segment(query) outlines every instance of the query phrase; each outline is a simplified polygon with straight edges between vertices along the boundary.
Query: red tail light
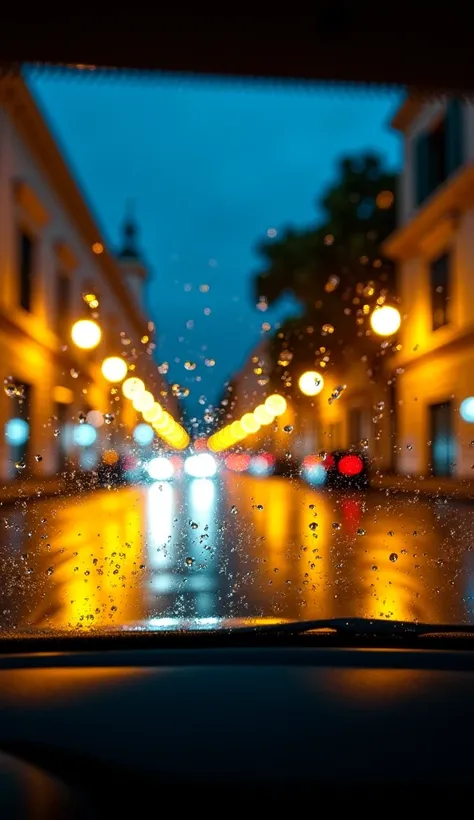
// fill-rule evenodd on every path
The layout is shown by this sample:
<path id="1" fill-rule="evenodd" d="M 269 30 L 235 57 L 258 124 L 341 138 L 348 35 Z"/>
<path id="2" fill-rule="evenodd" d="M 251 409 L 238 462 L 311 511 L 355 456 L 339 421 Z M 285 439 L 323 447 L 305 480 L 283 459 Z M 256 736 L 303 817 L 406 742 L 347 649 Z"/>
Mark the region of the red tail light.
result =
<path id="1" fill-rule="evenodd" d="M 358 475 L 363 471 L 364 464 L 361 458 L 356 455 L 350 454 L 344 456 L 339 460 L 338 467 L 338 471 L 343 475 L 350 477 Z"/>

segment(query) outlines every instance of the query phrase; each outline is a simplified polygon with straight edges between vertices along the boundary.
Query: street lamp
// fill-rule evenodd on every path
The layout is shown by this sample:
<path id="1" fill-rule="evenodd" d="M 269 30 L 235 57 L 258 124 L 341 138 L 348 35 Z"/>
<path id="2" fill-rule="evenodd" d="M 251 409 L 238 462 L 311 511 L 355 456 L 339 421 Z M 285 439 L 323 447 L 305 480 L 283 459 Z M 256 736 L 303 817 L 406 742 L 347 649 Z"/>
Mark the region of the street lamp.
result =
<path id="1" fill-rule="evenodd" d="M 322 375 L 315 371 L 308 371 L 303 373 L 299 380 L 298 384 L 301 391 L 304 395 L 313 397 L 319 394 L 322 390 L 324 386 L 324 380 Z"/>
<path id="2" fill-rule="evenodd" d="M 117 383 L 122 381 L 125 377 L 127 373 L 127 363 L 121 358 L 116 356 L 112 356 L 107 358 L 102 362 L 101 371 L 106 380 L 112 383 Z"/>
<path id="3" fill-rule="evenodd" d="M 370 322 L 372 329 L 377 335 L 385 337 L 394 335 L 399 329 L 401 322 L 401 318 L 400 313 L 396 307 L 385 305 L 375 309 L 371 315 Z"/>
<path id="4" fill-rule="evenodd" d="M 129 377 L 123 382 L 122 387 L 122 392 L 124 396 L 128 399 L 132 400 L 141 393 L 145 392 L 145 386 L 142 380 L 136 377 Z"/>
<path id="5" fill-rule="evenodd" d="M 101 330 L 99 326 L 95 321 L 88 319 L 82 319 L 74 323 L 71 330 L 71 337 L 75 345 L 81 349 L 90 350 L 96 348 L 101 339 Z"/>
<path id="6" fill-rule="evenodd" d="M 265 406 L 268 410 L 274 416 L 279 416 L 286 412 L 287 407 L 287 403 L 284 397 L 279 394 L 274 394 L 265 399 Z"/>
<path id="7" fill-rule="evenodd" d="M 143 413 L 149 410 L 154 406 L 155 402 L 154 396 L 151 392 L 144 390 L 146 391 L 141 392 L 134 396 L 132 403 L 134 409 L 138 411 Z"/>
<path id="8" fill-rule="evenodd" d="M 261 425 L 267 425 L 271 423 L 274 419 L 274 415 L 266 406 L 262 404 L 257 406 L 253 412 L 253 415 L 257 421 Z"/>

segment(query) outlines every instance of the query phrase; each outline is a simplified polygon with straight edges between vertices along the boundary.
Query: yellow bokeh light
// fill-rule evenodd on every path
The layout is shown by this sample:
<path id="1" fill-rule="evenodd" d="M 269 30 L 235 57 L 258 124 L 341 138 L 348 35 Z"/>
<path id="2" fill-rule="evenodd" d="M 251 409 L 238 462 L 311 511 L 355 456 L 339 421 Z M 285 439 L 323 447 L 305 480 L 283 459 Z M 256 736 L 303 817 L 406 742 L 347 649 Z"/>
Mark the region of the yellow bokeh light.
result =
<path id="1" fill-rule="evenodd" d="M 142 380 L 138 378 L 134 377 L 130 377 L 123 382 L 122 388 L 122 392 L 125 397 L 129 399 L 134 399 L 136 396 L 145 391 L 145 386 Z"/>
<path id="2" fill-rule="evenodd" d="M 282 415 L 286 411 L 287 407 L 287 403 L 284 397 L 278 394 L 273 394 L 266 399 L 265 403 L 265 407 L 275 416 Z"/>
<path id="3" fill-rule="evenodd" d="M 163 414 L 163 410 L 161 406 L 158 402 L 154 402 L 153 406 L 150 409 L 143 411 L 143 416 L 145 421 L 150 423 L 159 421 L 159 420 Z"/>
<path id="4" fill-rule="evenodd" d="M 241 421 L 236 421 L 231 424 L 230 429 L 230 433 L 233 439 L 237 441 L 245 437 L 246 433 L 242 426 Z"/>
<path id="5" fill-rule="evenodd" d="M 373 331 L 380 336 L 390 336 L 396 333 L 400 327 L 401 321 L 400 313 L 397 308 L 386 305 L 383 306 L 374 310 L 370 318 L 370 323 Z"/>
<path id="6" fill-rule="evenodd" d="M 298 382 L 299 387 L 302 393 L 307 396 L 316 396 L 321 392 L 324 386 L 324 380 L 321 374 L 315 371 L 308 371 L 303 373 Z"/>
<path id="7" fill-rule="evenodd" d="M 116 383 L 122 381 L 125 377 L 127 373 L 127 364 L 122 358 L 115 356 L 106 358 L 102 363 L 102 367 L 101 368 L 103 376 L 111 383 Z"/>
<path id="8" fill-rule="evenodd" d="M 259 423 L 252 413 L 245 413 L 241 420 L 241 425 L 244 431 L 250 434 L 255 433 L 261 428 Z"/>
<path id="9" fill-rule="evenodd" d="M 94 349 L 100 343 L 101 337 L 101 330 L 98 324 L 92 320 L 85 319 L 85 320 L 76 321 L 71 330 L 71 336 L 72 340 L 77 347 L 88 350 Z"/>
<path id="10" fill-rule="evenodd" d="M 271 423 L 274 419 L 274 415 L 264 404 L 257 406 L 253 412 L 254 417 L 260 425 L 267 425 Z"/>
<path id="11" fill-rule="evenodd" d="M 146 411 L 151 409 L 155 402 L 153 395 L 148 391 L 145 390 L 134 397 L 132 402 L 134 409 L 142 413 Z"/>

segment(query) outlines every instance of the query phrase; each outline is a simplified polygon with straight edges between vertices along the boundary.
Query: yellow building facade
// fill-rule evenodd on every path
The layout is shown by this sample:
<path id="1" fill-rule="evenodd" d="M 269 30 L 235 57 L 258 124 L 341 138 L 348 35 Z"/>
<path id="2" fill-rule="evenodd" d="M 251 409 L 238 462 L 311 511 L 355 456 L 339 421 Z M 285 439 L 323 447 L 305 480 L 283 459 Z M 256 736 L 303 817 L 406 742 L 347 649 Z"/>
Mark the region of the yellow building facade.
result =
<path id="1" fill-rule="evenodd" d="M 0 481 L 5 483 L 19 477 L 14 461 L 19 451 L 4 432 L 11 418 L 22 417 L 29 426 L 27 445 L 20 449 L 26 460 L 25 474 L 40 478 L 58 475 L 66 456 L 80 468 L 80 448 L 65 443 L 65 431 L 76 424 L 80 414 L 96 410 L 114 415 L 114 422 L 97 430 L 99 444 L 114 446 L 125 440 L 140 418 L 126 399 L 102 377 L 101 362 L 111 354 L 125 357 L 131 375 L 141 376 L 148 389 L 173 412 L 175 403 L 152 360 L 153 328 L 138 299 L 145 272 L 138 260 L 116 258 L 107 245 L 28 87 L 20 75 L 0 77 L 0 380 L 5 388 L 0 395 Z M 101 344 L 92 352 L 77 349 L 71 342 L 71 327 L 77 319 L 94 317 L 103 330 Z M 24 398 L 10 395 L 9 380 L 20 387 Z M 94 294 L 93 310 L 83 296 Z"/>
<path id="2" fill-rule="evenodd" d="M 457 478 L 472 478 L 474 458 L 474 400 L 468 401 L 474 394 L 474 106 L 454 99 L 425 102 L 417 98 L 408 98 L 397 113 L 391 125 L 402 133 L 404 144 L 404 161 L 399 190 L 398 230 L 385 242 L 384 252 L 397 262 L 398 288 L 401 299 L 403 318 L 399 338 L 402 348 L 392 363 L 396 381 L 394 405 L 397 417 L 396 430 L 397 469 L 398 473 Z"/>

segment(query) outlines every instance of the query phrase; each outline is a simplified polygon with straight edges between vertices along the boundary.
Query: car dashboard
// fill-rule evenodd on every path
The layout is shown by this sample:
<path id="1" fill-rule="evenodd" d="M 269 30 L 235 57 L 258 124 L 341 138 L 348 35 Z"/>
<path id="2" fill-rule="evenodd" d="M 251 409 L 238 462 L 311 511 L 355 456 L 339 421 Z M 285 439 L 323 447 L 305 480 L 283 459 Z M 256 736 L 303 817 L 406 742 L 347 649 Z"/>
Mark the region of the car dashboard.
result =
<path id="1" fill-rule="evenodd" d="M 425 805 L 439 806 L 440 800 L 459 801 L 470 792 L 474 755 L 472 739 L 474 727 L 474 653 L 470 650 L 304 645 L 301 640 L 295 645 L 172 648 L 120 649 L 5 653 L 0 656 L 0 817 L 109 817 L 126 808 L 153 807 L 153 812 L 191 807 L 218 813 L 241 810 L 257 814 L 275 806 L 306 806 L 316 811 L 321 799 L 331 800 L 330 807 L 370 805 L 375 798 L 380 811 L 418 795 Z"/>

